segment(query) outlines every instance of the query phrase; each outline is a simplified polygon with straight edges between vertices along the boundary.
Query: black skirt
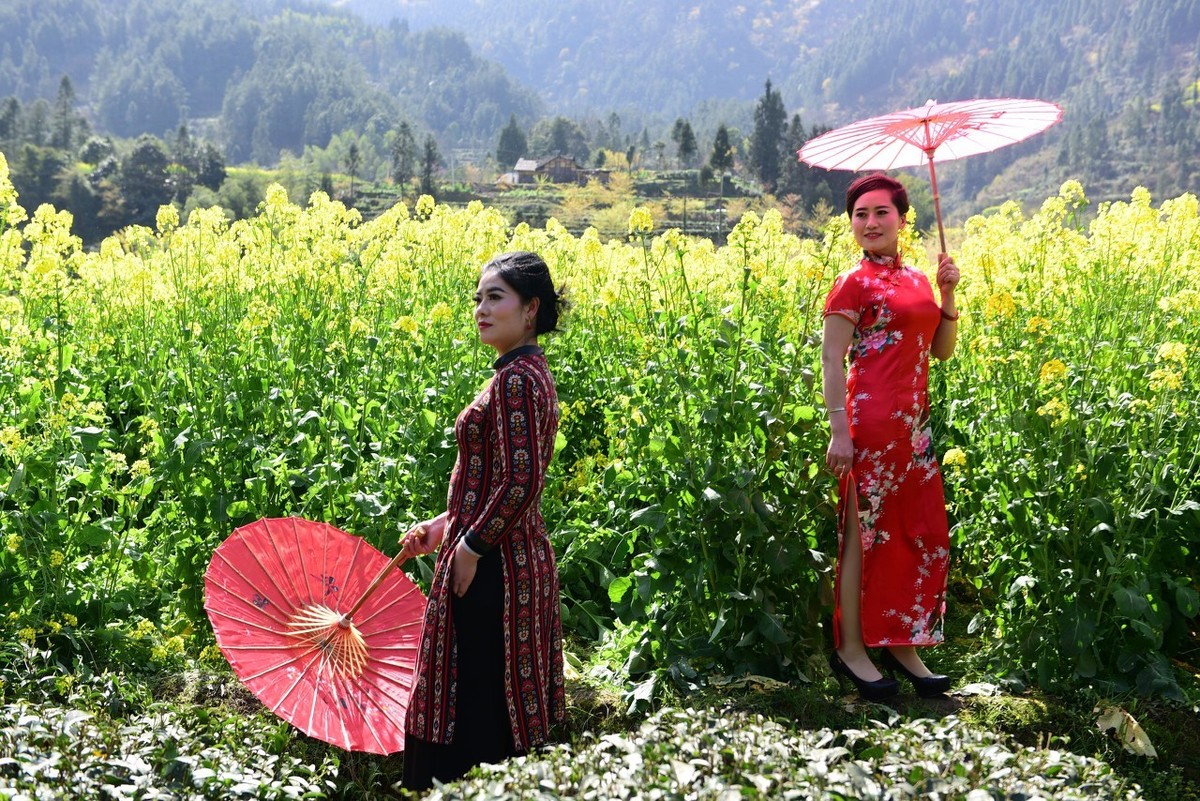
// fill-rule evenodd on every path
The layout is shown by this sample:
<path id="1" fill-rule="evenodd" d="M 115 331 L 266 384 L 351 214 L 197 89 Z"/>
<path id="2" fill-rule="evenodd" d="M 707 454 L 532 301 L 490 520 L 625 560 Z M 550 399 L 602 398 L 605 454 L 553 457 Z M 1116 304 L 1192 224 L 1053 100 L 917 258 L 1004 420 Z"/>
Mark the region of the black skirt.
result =
<path id="1" fill-rule="evenodd" d="M 500 762 L 519 753 L 514 744 L 506 699 L 504 673 L 505 657 L 503 623 L 504 595 L 503 568 L 499 549 L 492 549 L 479 560 L 475 577 L 462 598 L 452 595 L 451 602 L 457 658 L 457 674 L 453 740 L 448 744 L 430 743 L 410 735 L 405 738 L 403 787 L 414 790 L 430 789 L 434 780 L 445 783 L 460 778 L 477 764 Z"/>

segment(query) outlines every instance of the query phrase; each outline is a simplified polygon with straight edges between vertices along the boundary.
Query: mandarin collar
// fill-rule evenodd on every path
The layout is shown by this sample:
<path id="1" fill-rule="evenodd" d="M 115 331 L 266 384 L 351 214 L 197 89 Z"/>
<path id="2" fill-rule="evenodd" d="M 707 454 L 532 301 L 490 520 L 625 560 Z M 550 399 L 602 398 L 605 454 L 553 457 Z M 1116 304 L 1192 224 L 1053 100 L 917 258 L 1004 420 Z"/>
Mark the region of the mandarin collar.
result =
<path id="1" fill-rule="evenodd" d="M 877 254 L 864 250 L 863 255 L 864 259 L 874 264 L 885 268 L 894 269 L 903 269 L 905 266 L 902 261 L 902 255 L 898 253 L 895 257 Z"/>
<path id="2" fill-rule="evenodd" d="M 521 356 L 526 355 L 539 355 L 543 353 L 543 349 L 537 345 L 530 344 L 515 348 L 507 352 L 495 360 L 492 365 L 494 370 L 498 370 L 510 363 Z"/>

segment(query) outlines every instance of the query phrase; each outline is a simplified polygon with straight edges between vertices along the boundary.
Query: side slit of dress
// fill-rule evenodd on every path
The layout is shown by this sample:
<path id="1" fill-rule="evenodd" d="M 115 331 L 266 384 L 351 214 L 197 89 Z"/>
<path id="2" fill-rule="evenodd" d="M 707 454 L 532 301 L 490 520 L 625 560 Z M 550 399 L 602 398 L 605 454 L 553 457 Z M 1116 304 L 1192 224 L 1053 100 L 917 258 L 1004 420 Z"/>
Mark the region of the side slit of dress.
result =
<path id="1" fill-rule="evenodd" d="M 835 591 L 835 609 L 833 621 L 834 647 L 839 650 L 842 646 L 842 629 L 843 625 L 842 606 L 842 583 L 847 577 L 843 574 L 848 538 L 852 536 L 858 544 L 858 566 L 857 587 L 858 591 L 857 618 L 859 635 L 861 640 L 862 582 L 863 557 L 858 517 L 857 483 L 852 469 L 845 480 L 839 510 L 839 541 Z"/>

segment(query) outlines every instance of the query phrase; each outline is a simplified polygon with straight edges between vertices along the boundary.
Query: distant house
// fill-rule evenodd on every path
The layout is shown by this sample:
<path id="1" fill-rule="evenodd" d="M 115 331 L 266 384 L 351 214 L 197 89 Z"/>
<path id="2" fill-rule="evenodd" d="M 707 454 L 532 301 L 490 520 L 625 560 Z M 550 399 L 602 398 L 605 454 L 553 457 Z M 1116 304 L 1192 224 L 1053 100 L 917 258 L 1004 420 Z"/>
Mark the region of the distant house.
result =
<path id="1" fill-rule="evenodd" d="M 536 159 L 523 157 L 518 159 L 512 171 L 501 176 L 500 182 L 510 184 L 533 184 L 541 180 L 547 180 L 553 183 L 585 183 L 590 177 L 594 177 L 597 171 L 588 169 L 578 163 L 572 156 L 557 154 L 553 156 Z"/>

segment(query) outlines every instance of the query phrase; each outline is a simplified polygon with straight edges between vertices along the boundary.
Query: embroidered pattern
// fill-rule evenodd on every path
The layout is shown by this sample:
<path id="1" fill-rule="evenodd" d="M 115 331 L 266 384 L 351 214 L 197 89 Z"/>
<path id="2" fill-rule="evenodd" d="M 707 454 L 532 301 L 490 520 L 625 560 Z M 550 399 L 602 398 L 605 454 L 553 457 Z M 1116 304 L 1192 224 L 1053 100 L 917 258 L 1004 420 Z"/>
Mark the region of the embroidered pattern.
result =
<path id="1" fill-rule="evenodd" d="M 487 388 L 459 415 L 455 426 L 458 454 L 450 479 L 446 533 L 434 569 L 406 726 L 407 732 L 431 743 L 449 743 L 453 738 L 457 678 L 453 623 L 450 612 L 450 556 L 460 539 L 471 534 L 486 548 L 500 549 L 505 579 L 504 623 L 506 700 L 514 741 L 520 750 L 529 750 L 547 741 L 550 727 L 566 715 L 558 576 L 554 553 L 540 512 L 540 500 L 558 429 L 559 407 L 553 380 L 542 355 L 523 355 L 501 367 Z"/>

